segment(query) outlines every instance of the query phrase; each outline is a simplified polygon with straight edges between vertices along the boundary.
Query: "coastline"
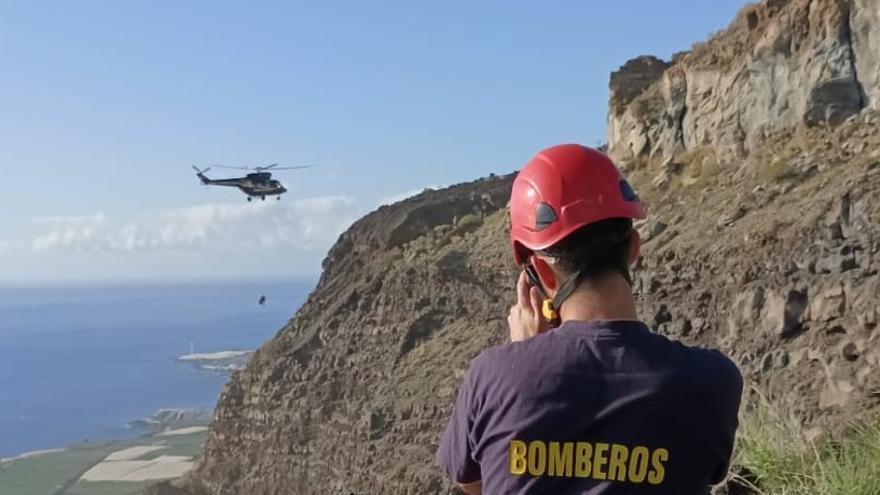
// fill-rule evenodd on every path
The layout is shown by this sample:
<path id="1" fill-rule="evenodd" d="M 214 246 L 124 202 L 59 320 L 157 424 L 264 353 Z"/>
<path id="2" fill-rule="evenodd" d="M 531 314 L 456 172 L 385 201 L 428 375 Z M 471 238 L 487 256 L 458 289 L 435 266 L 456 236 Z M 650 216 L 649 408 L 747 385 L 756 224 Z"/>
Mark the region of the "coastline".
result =
<path id="1" fill-rule="evenodd" d="M 178 357 L 177 361 L 190 364 L 201 370 L 208 371 L 216 371 L 229 373 L 243 369 L 247 363 L 254 351 L 250 350 L 229 350 L 210 353 L 196 353 L 192 352 Z"/>
<path id="2" fill-rule="evenodd" d="M 197 407 L 187 408 L 165 408 L 157 410 L 148 417 L 127 422 L 128 429 L 141 431 L 138 435 L 128 438 L 76 442 L 63 447 L 31 450 L 0 459 L 0 490 L 5 495 L 31 495 L 43 492 L 58 495 L 88 495 L 97 492 L 111 495 L 138 492 L 153 483 L 178 479 L 191 469 L 201 452 L 211 418 L 211 411 Z M 192 353 L 177 357 L 175 361 L 192 365 L 197 369 L 227 374 L 244 367 L 253 351 L 233 350 L 208 353 Z"/>
<path id="3" fill-rule="evenodd" d="M 62 452 L 67 450 L 66 446 L 65 448 L 54 448 L 35 450 L 27 452 L 22 453 L 14 456 L 4 458 L 0 458 L 0 464 L 5 464 L 24 459 L 32 458 L 37 456 L 59 452 Z"/>
<path id="4" fill-rule="evenodd" d="M 118 438 L 96 441 L 76 442 L 63 447 L 33 450 L 0 458 L 0 486 L 4 495 L 29 494 L 38 492 L 30 485 L 45 482 L 61 488 L 47 493 L 77 495 L 89 493 L 96 485 L 101 485 L 101 493 L 129 493 L 134 488 L 138 489 L 151 483 L 178 479 L 190 469 L 201 451 L 211 417 L 211 411 L 196 407 L 188 408 L 165 408 L 157 410 L 148 417 L 127 422 L 128 428 L 142 432 L 131 438 Z M 248 350 L 228 350 L 208 353 L 194 353 L 178 356 L 175 361 L 190 365 L 197 369 L 228 374 L 244 367 L 254 351 Z"/>
<path id="5" fill-rule="evenodd" d="M 129 484 L 124 490 L 104 489 L 103 485 L 117 481 L 92 481 L 89 490 L 80 486 L 80 476 L 118 450 L 161 443 L 168 447 L 132 461 L 147 462 L 162 456 L 198 458 L 212 412 L 230 374 L 244 365 L 251 352 L 290 318 L 290 314 L 305 298 L 315 281 L 259 281 L 232 284 L 214 283 L 199 285 L 168 284 L 85 287 L 3 287 L 6 348 L 4 378 L 9 383 L 0 401 L 0 495 L 111 495 L 135 492 L 136 481 L 117 482 Z M 201 415 L 171 414 L 181 420 L 170 425 L 151 415 L 166 406 L 204 409 Z M 255 305 L 252 293 L 266 293 L 285 304 Z M 195 359 L 184 356 L 195 347 Z"/>

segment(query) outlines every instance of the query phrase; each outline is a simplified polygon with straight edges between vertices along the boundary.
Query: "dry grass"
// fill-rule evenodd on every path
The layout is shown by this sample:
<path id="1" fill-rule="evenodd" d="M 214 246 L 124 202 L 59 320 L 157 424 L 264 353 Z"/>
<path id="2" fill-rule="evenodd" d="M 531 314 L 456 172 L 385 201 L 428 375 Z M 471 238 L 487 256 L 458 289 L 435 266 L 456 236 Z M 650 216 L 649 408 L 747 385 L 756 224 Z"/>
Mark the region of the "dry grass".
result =
<path id="1" fill-rule="evenodd" d="M 744 474 L 734 477 L 735 481 L 750 487 L 759 495 L 877 495 L 880 491 L 880 426 L 877 422 L 854 424 L 842 434 L 812 441 L 797 420 L 787 416 L 764 395 L 758 394 L 758 398 L 752 408 L 741 420 L 734 469 Z"/>
<path id="2" fill-rule="evenodd" d="M 761 179 L 766 183 L 777 183 L 789 179 L 795 178 L 799 175 L 796 169 L 790 160 L 785 157 L 778 157 L 770 163 L 758 169 L 758 173 Z"/>
<path id="3" fill-rule="evenodd" d="M 690 178 L 697 184 L 704 184 L 709 181 L 718 176 L 722 169 L 713 146 L 700 146 L 689 151 L 680 157 L 679 162 L 685 164 L 684 175 Z"/>

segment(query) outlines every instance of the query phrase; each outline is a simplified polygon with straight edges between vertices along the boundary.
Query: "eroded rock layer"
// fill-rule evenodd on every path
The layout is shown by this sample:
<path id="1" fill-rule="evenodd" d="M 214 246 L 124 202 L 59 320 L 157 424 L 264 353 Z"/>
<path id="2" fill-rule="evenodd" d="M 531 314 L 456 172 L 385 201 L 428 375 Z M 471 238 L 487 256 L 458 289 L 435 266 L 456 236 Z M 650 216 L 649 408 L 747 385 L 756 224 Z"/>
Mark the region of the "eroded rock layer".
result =
<path id="1" fill-rule="evenodd" d="M 609 152 L 614 158 L 627 162 L 648 157 L 668 157 L 709 144 L 723 162 L 735 161 L 749 153 L 770 135 L 799 126 L 836 125 L 866 109 L 880 110 L 880 4 L 874 0 L 767 0 L 743 9 L 728 29 L 674 57 L 671 63 L 641 64 L 645 56 L 628 63 L 612 77 L 608 131 Z M 632 79 L 655 82 L 632 86 Z"/>

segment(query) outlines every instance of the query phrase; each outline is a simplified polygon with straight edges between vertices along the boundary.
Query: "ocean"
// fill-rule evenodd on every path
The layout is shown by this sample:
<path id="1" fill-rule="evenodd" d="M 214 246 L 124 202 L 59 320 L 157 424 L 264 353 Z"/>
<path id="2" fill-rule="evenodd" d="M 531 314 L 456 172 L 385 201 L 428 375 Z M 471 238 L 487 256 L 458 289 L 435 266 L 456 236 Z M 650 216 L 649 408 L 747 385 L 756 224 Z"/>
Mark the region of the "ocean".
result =
<path id="1" fill-rule="evenodd" d="M 59 447 L 86 440 L 121 439 L 144 434 L 127 426 L 129 421 L 146 418 L 161 408 L 203 408 L 212 410 L 229 375 L 200 369 L 175 359 L 190 352 L 191 343 L 197 353 L 254 349 L 270 338 L 293 316 L 315 284 L 315 280 L 289 280 L 285 281 L 200 284 L 39 288 L 0 287 L 0 459 L 30 451 Z M 257 303 L 262 294 L 266 295 L 265 306 Z"/>

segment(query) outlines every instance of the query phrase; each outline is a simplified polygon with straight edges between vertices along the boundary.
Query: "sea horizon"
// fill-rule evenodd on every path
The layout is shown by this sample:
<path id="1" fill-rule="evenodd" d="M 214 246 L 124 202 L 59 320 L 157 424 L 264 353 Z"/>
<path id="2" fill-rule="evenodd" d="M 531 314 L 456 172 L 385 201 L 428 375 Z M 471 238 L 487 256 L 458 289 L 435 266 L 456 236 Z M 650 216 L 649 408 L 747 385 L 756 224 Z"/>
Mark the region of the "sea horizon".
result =
<path id="1" fill-rule="evenodd" d="M 229 373 L 204 370 L 177 359 L 193 350 L 200 353 L 254 350 L 274 335 L 296 312 L 316 283 L 317 277 L 259 279 L 166 281 L 38 285 L 0 285 L 0 459 L 83 442 L 132 438 L 145 433 L 129 427 L 127 423 L 148 417 L 159 409 L 204 409 L 212 412 Z M 267 300 L 261 306 L 258 299 L 265 294 Z"/>

